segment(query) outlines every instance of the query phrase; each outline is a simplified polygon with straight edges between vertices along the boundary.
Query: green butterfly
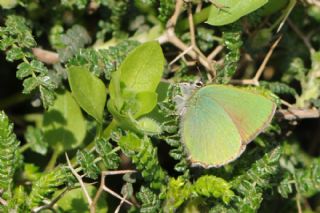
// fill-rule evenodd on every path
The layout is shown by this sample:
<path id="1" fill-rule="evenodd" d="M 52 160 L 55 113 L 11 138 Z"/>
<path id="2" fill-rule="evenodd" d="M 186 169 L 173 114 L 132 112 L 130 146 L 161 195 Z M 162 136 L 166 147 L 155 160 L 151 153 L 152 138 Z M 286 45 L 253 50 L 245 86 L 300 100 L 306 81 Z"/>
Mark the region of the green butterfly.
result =
<path id="1" fill-rule="evenodd" d="M 276 108 L 276 104 L 265 96 L 247 89 L 241 89 L 236 87 L 223 85 L 210 85 L 197 89 L 196 85 L 181 84 L 180 87 L 183 96 L 178 96 L 174 98 L 178 112 L 181 116 L 180 128 L 182 141 L 185 145 L 193 165 L 199 165 L 206 168 L 211 167 L 219 167 L 228 163 L 239 157 L 243 152 L 248 144 L 269 125 L 274 115 Z"/>

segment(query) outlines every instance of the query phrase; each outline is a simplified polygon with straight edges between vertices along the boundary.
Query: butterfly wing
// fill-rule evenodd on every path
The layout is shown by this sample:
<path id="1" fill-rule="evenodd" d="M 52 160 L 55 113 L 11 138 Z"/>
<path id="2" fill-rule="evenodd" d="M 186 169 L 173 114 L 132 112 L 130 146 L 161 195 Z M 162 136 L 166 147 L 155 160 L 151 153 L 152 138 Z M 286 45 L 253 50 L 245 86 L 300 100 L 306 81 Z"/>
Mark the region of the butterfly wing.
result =
<path id="1" fill-rule="evenodd" d="M 237 158 L 242 152 L 247 144 L 259 133 L 265 128 L 272 118 L 275 110 L 275 104 L 264 96 L 247 91 L 228 86 L 216 85 L 211 85 L 202 88 L 195 93 L 190 99 L 186 108 L 186 112 L 183 117 L 181 123 L 182 139 L 191 157 L 192 163 L 200 164 L 206 167 L 210 166 L 217 167 L 225 164 Z"/>
<path id="2" fill-rule="evenodd" d="M 247 144 L 253 140 L 256 136 L 268 126 L 272 119 L 276 109 L 276 106 L 274 102 L 262 95 L 255 93 L 249 91 L 244 89 L 240 89 L 236 87 L 219 85 L 210 85 L 201 93 L 205 96 L 208 96 L 215 100 L 225 111 L 233 121 L 237 128 L 240 134 L 242 139 L 242 143 Z"/>

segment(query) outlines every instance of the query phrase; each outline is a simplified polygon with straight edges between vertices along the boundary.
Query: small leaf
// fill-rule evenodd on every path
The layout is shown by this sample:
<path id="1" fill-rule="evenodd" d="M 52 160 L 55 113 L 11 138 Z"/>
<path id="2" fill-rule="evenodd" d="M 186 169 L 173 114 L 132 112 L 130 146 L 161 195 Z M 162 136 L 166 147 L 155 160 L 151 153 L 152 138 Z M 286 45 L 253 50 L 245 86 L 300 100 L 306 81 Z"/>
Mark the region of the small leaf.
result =
<path id="1" fill-rule="evenodd" d="M 101 123 L 103 119 L 103 113 L 105 105 L 107 93 L 106 92 L 106 88 L 103 82 L 98 78 L 92 74 L 90 72 L 86 67 L 73 66 L 68 69 L 68 77 L 69 83 L 71 87 L 72 93 L 79 105 L 83 109 L 90 115 L 96 119 L 97 121 Z"/>
<path id="2" fill-rule="evenodd" d="M 46 109 L 53 104 L 53 102 L 55 98 L 54 92 L 50 90 L 43 86 L 41 86 L 39 87 L 41 99 L 44 107 Z"/>
<path id="3" fill-rule="evenodd" d="M 112 146 L 109 142 L 104 139 L 98 139 L 100 140 L 96 141 L 96 150 L 102 159 L 104 164 L 107 169 L 117 169 L 119 165 L 120 159 L 120 157 L 116 154 L 118 153 L 113 152 Z"/>
<path id="4" fill-rule="evenodd" d="M 32 68 L 30 64 L 25 62 L 21 62 L 23 63 L 19 64 L 17 68 L 18 70 L 16 74 L 16 76 L 18 79 L 22 79 L 32 74 Z"/>
<path id="5" fill-rule="evenodd" d="M 135 98 L 138 103 L 138 110 L 134 115 L 135 118 L 137 118 L 152 111 L 153 110 L 157 103 L 157 93 L 153 92 L 145 91 L 147 92 L 141 92 L 136 95 L 136 98 Z"/>
<path id="6" fill-rule="evenodd" d="M 53 106 L 44 114 L 43 124 L 43 128 L 45 139 L 54 149 L 58 149 L 62 151 L 74 148 L 80 145 L 85 137 L 86 129 L 86 124 L 81 112 L 80 108 L 71 95 L 67 90 L 62 93 L 58 94 Z"/>
<path id="7" fill-rule="evenodd" d="M 162 131 L 162 129 L 159 123 L 152 119 L 147 117 L 145 117 L 138 120 L 138 122 L 139 128 L 144 132 L 150 135 L 156 134 L 160 134 Z"/>
<path id="8" fill-rule="evenodd" d="M 147 91 L 155 91 L 159 83 L 163 73 L 164 63 L 165 60 L 163 55 L 162 50 L 158 42 L 146 42 L 135 49 L 129 54 L 121 65 L 119 69 L 120 73 L 121 73 L 120 80 L 125 86 L 131 90 L 136 92 Z"/>
<path id="9" fill-rule="evenodd" d="M 7 51 L 7 54 L 6 59 L 11 62 L 15 60 L 22 59 L 24 56 L 24 54 L 21 48 L 15 47 L 11 48 L 11 49 Z"/>
<path id="10" fill-rule="evenodd" d="M 31 150 L 42 155 L 45 155 L 47 152 L 48 145 L 49 144 L 45 143 L 43 134 L 40 129 L 32 127 L 33 126 L 28 126 L 27 130 L 25 134 L 25 138 L 27 142 L 27 143 L 31 144 Z"/>
<path id="11" fill-rule="evenodd" d="M 28 77 L 30 78 L 25 79 L 23 83 L 23 88 L 24 86 L 23 92 L 24 94 L 28 94 L 40 85 L 40 83 L 37 78 L 33 77 Z"/>
<path id="12" fill-rule="evenodd" d="M 100 169 L 99 169 L 94 161 L 94 156 L 93 154 L 86 151 L 81 151 L 79 150 L 76 155 L 77 161 L 80 165 L 87 177 L 94 179 L 97 179 L 100 172 Z"/>
<path id="13" fill-rule="evenodd" d="M 214 26 L 220 26 L 232 23 L 236 21 L 242 17 L 256 10 L 261 7 L 269 1 L 267 0 L 213 0 L 216 5 L 212 5 L 207 23 Z"/>

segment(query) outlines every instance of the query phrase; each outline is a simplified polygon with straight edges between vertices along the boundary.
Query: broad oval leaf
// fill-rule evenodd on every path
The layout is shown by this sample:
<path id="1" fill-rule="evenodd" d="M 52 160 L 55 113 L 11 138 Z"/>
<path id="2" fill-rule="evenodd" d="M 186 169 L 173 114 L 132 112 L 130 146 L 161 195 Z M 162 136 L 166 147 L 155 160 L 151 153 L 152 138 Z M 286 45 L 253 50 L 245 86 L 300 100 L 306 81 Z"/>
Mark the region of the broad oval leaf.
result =
<path id="1" fill-rule="evenodd" d="M 75 99 L 82 109 L 97 120 L 97 121 L 101 123 L 103 118 L 104 107 L 105 107 L 107 93 L 106 88 L 102 80 L 101 80 L 95 76 L 85 67 L 73 66 L 68 69 L 68 78 L 72 93 Z"/>
<path id="2" fill-rule="evenodd" d="M 82 189 L 81 188 L 78 188 L 67 191 L 63 197 L 63 199 L 59 199 L 58 203 L 57 201 L 57 206 L 59 206 L 59 208 L 63 210 L 62 212 L 76 213 L 78 212 L 85 213 L 89 213 L 88 204 L 85 196 Z M 108 212 L 108 208 L 106 200 L 106 194 L 102 193 L 100 198 L 97 203 L 96 208 L 96 212 L 99 213 L 103 213 Z M 94 197 L 97 191 L 95 187 L 91 185 L 87 184 L 85 186 L 89 195 L 92 197 Z M 55 192 L 55 197 L 61 194 L 62 190 Z"/>
<path id="3" fill-rule="evenodd" d="M 120 80 L 126 87 L 135 92 L 148 91 L 155 91 L 161 79 L 163 72 L 164 64 L 165 60 L 163 55 L 162 50 L 158 42 L 153 41 L 151 42 L 147 42 L 141 45 L 135 49 L 129 54 L 121 65 L 119 69 L 120 73 Z"/>
<path id="4" fill-rule="evenodd" d="M 50 107 L 48 111 L 44 113 L 43 124 L 44 138 L 54 149 L 58 149 L 59 151 L 63 151 L 77 147 L 81 144 L 85 136 L 86 128 L 86 124 L 79 106 L 75 101 L 71 94 L 67 90 L 62 93 L 58 94 L 56 99 L 52 107 Z"/>
<path id="5" fill-rule="evenodd" d="M 261 7 L 269 1 L 267 0 L 214 0 L 215 5 L 213 5 L 212 4 L 207 23 L 214 26 L 220 26 L 232 23 L 236 21 L 242 17 L 256 10 Z"/>

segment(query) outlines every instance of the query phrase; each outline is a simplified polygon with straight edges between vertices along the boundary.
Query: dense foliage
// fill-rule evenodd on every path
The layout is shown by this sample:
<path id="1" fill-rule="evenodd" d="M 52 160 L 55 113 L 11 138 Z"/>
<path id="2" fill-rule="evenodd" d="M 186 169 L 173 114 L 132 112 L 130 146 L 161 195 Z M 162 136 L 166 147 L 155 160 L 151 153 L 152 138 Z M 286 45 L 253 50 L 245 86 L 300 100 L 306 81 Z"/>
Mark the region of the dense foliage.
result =
<path id="1" fill-rule="evenodd" d="M 63 0 L 59 1 L 31 0 L 0 0 L 0 42 L 1 56 L 0 87 L 0 212 L 151 212 L 320 212 L 320 38 L 320 5 L 318 1 L 308 0 L 224 0 Z M 185 92 L 180 83 L 189 83 L 197 89 L 201 81 L 204 85 L 225 84 L 238 86 L 257 94 L 261 94 L 277 104 L 277 110 L 271 124 L 253 140 L 241 156 L 232 162 L 217 168 L 203 168 L 192 164 L 189 151 L 181 139 L 182 113 L 185 99 L 179 100 Z"/>

